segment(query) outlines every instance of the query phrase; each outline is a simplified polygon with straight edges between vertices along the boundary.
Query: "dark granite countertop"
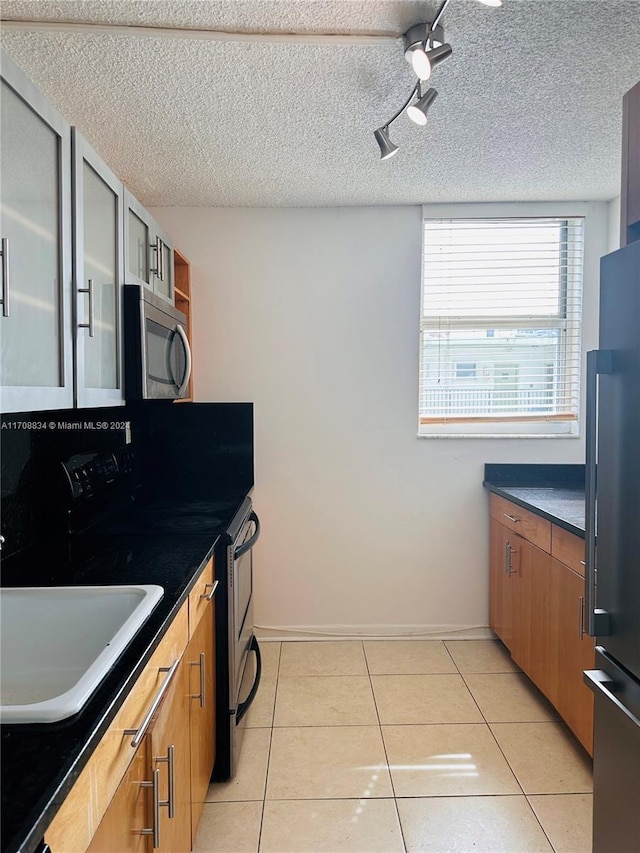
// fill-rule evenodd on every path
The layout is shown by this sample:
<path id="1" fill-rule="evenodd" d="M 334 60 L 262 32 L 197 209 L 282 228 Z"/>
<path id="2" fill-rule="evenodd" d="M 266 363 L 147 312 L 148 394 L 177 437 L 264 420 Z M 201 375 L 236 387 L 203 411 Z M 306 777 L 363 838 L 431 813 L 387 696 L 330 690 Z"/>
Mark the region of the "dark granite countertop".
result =
<path id="1" fill-rule="evenodd" d="M 65 544 L 9 559 L 3 567 L 2 585 L 14 586 L 153 583 L 163 586 L 164 596 L 81 712 L 66 720 L 47 724 L 7 724 L 0 726 L 1 771 L 1 848 L 4 853 L 32 853 L 37 847 L 49 824 L 183 603 L 213 551 L 219 536 L 195 535 L 116 536 L 84 537 L 71 561 Z"/>
<path id="2" fill-rule="evenodd" d="M 547 519 L 583 539 L 585 535 L 585 510 L 584 465 L 502 465 L 486 464 L 483 484 L 485 488 Z"/>

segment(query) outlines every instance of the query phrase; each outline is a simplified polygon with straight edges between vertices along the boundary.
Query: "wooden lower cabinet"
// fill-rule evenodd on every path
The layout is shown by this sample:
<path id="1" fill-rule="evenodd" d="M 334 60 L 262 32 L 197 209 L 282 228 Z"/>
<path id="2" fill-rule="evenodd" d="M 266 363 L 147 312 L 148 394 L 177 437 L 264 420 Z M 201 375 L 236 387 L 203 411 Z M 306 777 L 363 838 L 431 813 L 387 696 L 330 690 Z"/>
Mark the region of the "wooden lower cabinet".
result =
<path id="1" fill-rule="evenodd" d="M 547 693 L 550 685 L 550 633 L 548 620 L 544 615 L 549 612 L 550 578 L 550 556 L 523 538 L 511 535 L 509 542 L 512 551 L 511 558 L 512 572 L 510 576 L 512 601 L 512 613 L 511 652 L 513 660 L 525 671 L 543 693 Z"/>
<path id="2" fill-rule="evenodd" d="M 551 606 L 551 644 L 552 656 L 550 669 L 552 677 L 548 696 L 561 715 L 590 754 L 593 750 L 593 728 L 594 694 L 583 682 L 583 670 L 595 668 L 594 639 L 583 632 L 584 604 L 584 579 L 565 565 L 552 557 L 550 598 Z"/>
<path id="3" fill-rule="evenodd" d="M 150 762 L 152 770 L 159 769 L 160 810 L 159 831 L 159 844 L 153 849 L 167 853 L 188 853 L 191 849 L 190 753 L 189 732 L 189 668 L 184 658 L 173 680 L 173 684 L 163 702 L 151 727 L 150 736 Z"/>
<path id="4" fill-rule="evenodd" d="M 151 827 L 150 820 L 149 798 L 144 783 L 151 781 L 147 751 L 149 739 L 145 737 L 117 790 L 88 848 L 88 853 L 145 853 L 150 850 L 149 837 L 142 831 Z"/>
<path id="5" fill-rule="evenodd" d="M 491 494 L 489 576 L 490 574 L 489 622 L 492 629 L 508 648 L 514 661 L 549 699 L 590 754 L 593 749 L 593 695 L 583 682 L 583 670 L 595 668 L 594 640 L 582 631 L 584 599 L 584 577 L 579 574 L 583 566 L 584 540 L 547 521 L 549 537 L 540 525 L 536 530 L 536 542 L 549 542 L 549 552 L 515 532 L 514 527 L 525 530 L 521 522 L 522 510 L 514 505 L 512 513 L 508 501 Z M 509 526 L 501 523 L 503 517 L 508 520 Z M 552 555 L 561 556 L 564 563 Z"/>
<path id="6" fill-rule="evenodd" d="M 210 560 L 178 614 L 131 694 L 144 682 L 145 691 L 131 710 L 126 703 L 96 750 L 46 834 L 52 853 L 156 853 L 189 853 L 192 848 L 215 760 L 215 649 L 214 566 Z M 99 811 L 92 803 L 91 792 L 114 764 L 113 755 L 102 756 L 101 748 L 109 737 L 115 742 L 114 756 L 131 755 L 132 726 L 140 725 L 145 718 L 145 734 L 122 776 L 122 769 L 110 790 L 115 792 Z M 157 793 L 153 787 L 154 774 L 157 774 Z M 144 713 L 158 704 L 152 716 Z"/>
<path id="7" fill-rule="evenodd" d="M 167 853 L 188 853 L 191 849 L 190 754 L 189 731 L 189 678 L 188 667 L 184 659 L 172 678 L 172 683 L 154 719 L 127 772 L 102 819 L 88 849 L 88 853 L 148 853 L 152 850 Z M 156 819 L 152 781 L 155 770 L 158 771 L 158 800 L 157 825 L 158 845 L 154 844 L 153 830 Z"/>
<path id="8" fill-rule="evenodd" d="M 507 549 L 509 537 L 514 535 L 497 521 L 491 517 L 490 522 L 490 587 L 489 614 L 490 626 L 509 649 L 511 646 L 512 614 L 512 601 Z"/>
<path id="9" fill-rule="evenodd" d="M 199 622 L 185 653 L 185 663 L 189 666 L 190 689 L 190 745 L 191 767 L 191 824 L 192 830 L 191 843 L 194 843 L 198 825 L 208 789 L 215 757 L 215 650 L 214 605 L 211 600 Z"/>

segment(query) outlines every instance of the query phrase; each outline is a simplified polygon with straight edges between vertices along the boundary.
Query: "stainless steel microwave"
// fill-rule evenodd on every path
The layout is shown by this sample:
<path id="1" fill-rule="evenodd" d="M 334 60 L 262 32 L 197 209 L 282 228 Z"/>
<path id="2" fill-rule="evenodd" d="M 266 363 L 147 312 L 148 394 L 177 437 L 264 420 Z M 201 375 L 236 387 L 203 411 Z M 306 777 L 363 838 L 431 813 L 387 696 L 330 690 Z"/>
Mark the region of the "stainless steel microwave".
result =
<path id="1" fill-rule="evenodd" d="M 186 331 L 186 316 L 171 305 L 141 285 L 124 285 L 124 339 L 125 397 L 129 400 L 152 399 L 179 399 L 187 396 L 191 367 L 191 353 Z"/>

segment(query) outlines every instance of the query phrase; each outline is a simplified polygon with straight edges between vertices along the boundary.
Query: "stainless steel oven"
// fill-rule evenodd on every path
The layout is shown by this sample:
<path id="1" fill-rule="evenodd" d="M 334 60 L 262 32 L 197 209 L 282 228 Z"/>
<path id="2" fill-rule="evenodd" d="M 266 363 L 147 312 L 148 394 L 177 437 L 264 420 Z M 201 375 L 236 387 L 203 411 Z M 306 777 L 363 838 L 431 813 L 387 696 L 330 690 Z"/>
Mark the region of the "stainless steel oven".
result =
<path id="1" fill-rule="evenodd" d="M 227 593 L 220 596 L 217 606 L 226 611 L 220 621 L 225 636 L 218 636 L 217 679 L 220 690 L 218 721 L 227 721 L 217 729 L 217 753 L 214 779 L 230 779 L 235 775 L 246 721 L 245 716 L 257 692 L 261 674 L 260 650 L 254 634 L 253 607 L 253 548 L 259 537 L 260 525 L 257 514 L 253 511 L 251 499 L 247 496 L 229 526 L 225 543 L 226 559 L 215 562 L 219 573 L 221 563 L 226 569 L 226 583 L 220 586 Z"/>
<path id="2" fill-rule="evenodd" d="M 141 285 L 125 285 L 124 289 L 125 399 L 177 399 L 187 396 L 191 367 L 191 354 L 186 332 L 186 316 Z"/>

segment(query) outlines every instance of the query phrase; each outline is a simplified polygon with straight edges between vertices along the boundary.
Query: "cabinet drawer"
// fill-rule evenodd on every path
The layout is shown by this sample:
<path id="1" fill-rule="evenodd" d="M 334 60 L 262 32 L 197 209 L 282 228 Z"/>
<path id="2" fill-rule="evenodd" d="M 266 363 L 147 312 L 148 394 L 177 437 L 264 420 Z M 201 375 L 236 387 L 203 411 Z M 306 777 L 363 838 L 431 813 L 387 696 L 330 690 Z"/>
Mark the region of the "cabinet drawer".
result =
<path id="1" fill-rule="evenodd" d="M 199 623 L 209 604 L 208 598 L 204 598 L 201 596 L 209 596 L 212 591 L 214 580 L 214 561 L 213 557 L 206 565 L 192 590 L 189 595 L 189 638 L 193 637 Z"/>
<path id="2" fill-rule="evenodd" d="M 45 834 L 45 839 L 54 853 L 79 853 L 86 850 L 108 806 L 136 752 L 131 745 L 132 735 L 125 735 L 125 730 L 138 728 L 167 674 L 159 669 L 169 667 L 184 654 L 188 640 L 188 606 L 185 602 L 90 758 Z"/>
<path id="3" fill-rule="evenodd" d="M 585 571 L 584 561 L 585 559 L 585 540 L 556 525 L 552 525 L 551 554 L 558 560 L 571 568 L 578 574 L 584 577 Z"/>
<path id="4" fill-rule="evenodd" d="M 493 518 L 506 527 L 512 530 L 547 553 L 551 553 L 551 522 L 491 492 L 490 497 L 490 513 Z"/>

